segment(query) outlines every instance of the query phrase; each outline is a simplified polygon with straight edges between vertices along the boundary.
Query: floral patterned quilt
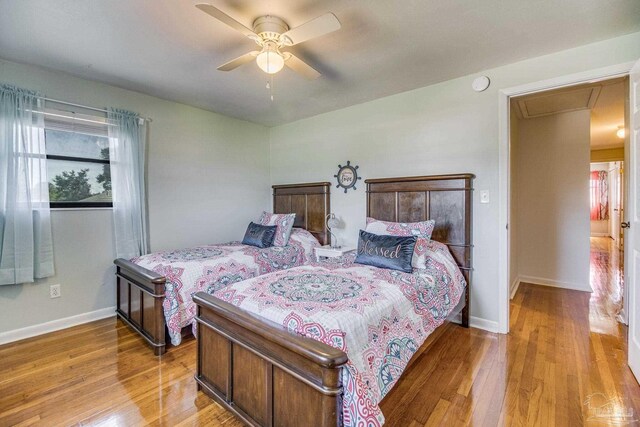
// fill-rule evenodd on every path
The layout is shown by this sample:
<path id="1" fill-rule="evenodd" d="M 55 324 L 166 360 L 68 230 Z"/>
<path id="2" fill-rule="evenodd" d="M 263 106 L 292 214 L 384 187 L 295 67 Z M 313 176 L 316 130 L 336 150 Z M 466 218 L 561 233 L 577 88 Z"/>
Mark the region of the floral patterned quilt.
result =
<path id="1" fill-rule="evenodd" d="M 345 426 L 375 426 L 384 424 L 384 418 L 378 404 L 395 384 L 412 356 L 432 332 L 446 320 L 458 303 L 466 285 L 465 280 L 445 245 L 431 240 L 428 245 L 428 253 L 425 269 L 415 270 L 412 274 L 353 263 L 356 254 L 346 255 L 341 262 L 313 262 L 307 265 L 254 278 L 215 291 L 213 296 L 287 327 L 291 331 L 320 341 L 346 352 L 349 360 L 343 372 L 343 421 Z"/>
<path id="2" fill-rule="evenodd" d="M 157 252 L 132 259 L 132 262 L 167 277 L 163 306 L 166 321 L 172 345 L 179 345 L 181 341 L 181 328 L 193 323 L 196 312 L 196 306 L 192 299 L 193 294 L 200 291 L 212 293 L 233 283 L 275 271 L 300 266 L 313 259 L 313 248 L 320 245 L 312 234 L 303 229 L 294 228 L 287 246 L 280 247 L 260 248 L 244 245 L 239 242 L 209 245 L 171 251 Z"/>

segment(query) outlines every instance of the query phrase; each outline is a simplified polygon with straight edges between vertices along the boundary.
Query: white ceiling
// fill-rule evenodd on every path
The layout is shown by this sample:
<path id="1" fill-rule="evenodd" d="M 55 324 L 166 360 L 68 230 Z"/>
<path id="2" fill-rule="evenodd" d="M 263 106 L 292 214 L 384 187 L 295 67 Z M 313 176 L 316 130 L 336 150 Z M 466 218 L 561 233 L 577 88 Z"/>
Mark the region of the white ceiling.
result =
<path id="1" fill-rule="evenodd" d="M 590 146 L 592 150 L 624 147 L 624 140 L 617 137 L 616 133 L 619 127 L 625 127 L 625 101 L 627 97 L 627 78 L 617 78 L 595 83 L 585 84 L 523 96 L 513 99 L 517 106 L 516 113 L 519 119 L 525 119 L 578 110 L 590 109 Z"/>
<path id="2" fill-rule="evenodd" d="M 401 0 L 322 0 L 214 0 L 210 2 L 249 27 L 257 16 L 268 14 L 280 16 L 293 28 L 327 11 L 333 12 L 343 24 L 341 30 L 290 49 L 324 75 L 318 80 L 308 81 L 286 68 L 275 76 L 275 101 L 271 103 L 265 84 L 268 77 L 252 63 L 231 72 L 216 71 L 217 66 L 254 48 L 253 44 L 238 33 L 195 8 L 193 0 L 0 0 L 0 58 L 42 66 L 267 125 L 276 125 L 476 72 L 485 69 L 633 32 L 640 31 L 640 0 Z"/>

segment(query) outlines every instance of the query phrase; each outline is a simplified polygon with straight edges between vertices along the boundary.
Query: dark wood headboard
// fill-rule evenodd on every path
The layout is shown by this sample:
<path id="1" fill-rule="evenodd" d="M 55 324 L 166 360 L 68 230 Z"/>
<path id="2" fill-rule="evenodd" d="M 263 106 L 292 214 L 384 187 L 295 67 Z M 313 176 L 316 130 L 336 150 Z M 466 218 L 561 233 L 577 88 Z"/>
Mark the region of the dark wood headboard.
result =
<path id="1" fill-rule="evenodd" d="M 274 213 L 296 213 L 294 227 L 304 228 L 315 236 L 322 245 L 330 245 L 330 236 L 325 225 L 325 218 L 330 212 L 330 190 L 331 184 L 328 182 L 319 182 L 317 183 L 305 183 L 299 184 L 277 185 L 272 186 L 273 190 L 273 207 Z"/>
<path id="2" fill-rule="evenodd" d="M 367 216 L 377 219 L 396 222 L 415 222 L 432 219 L 436 221 L 432 239 L 446 244 L 456 261 L 468 284 L 465 294 L 466 305 L 462 312 L 463 326 L 468 326 L 469 308 L 469 289 L 471 285 L 472 257 L 472 208 L 473 174 L 456 174 L 448 175 L 374 179 L 365 180 L 367 188 Z"/>

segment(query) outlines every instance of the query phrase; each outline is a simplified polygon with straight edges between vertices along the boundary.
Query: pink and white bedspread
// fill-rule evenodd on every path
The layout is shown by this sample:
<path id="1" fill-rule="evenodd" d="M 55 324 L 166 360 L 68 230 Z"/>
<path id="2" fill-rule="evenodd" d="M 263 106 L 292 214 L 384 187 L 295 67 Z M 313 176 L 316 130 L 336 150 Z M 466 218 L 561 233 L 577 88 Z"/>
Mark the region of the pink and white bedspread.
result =
<path id="1" fill-rule="evenodd" d="M 466 286 L 464 278 L 445 245 L 431 240 L 425 269 L 416 270 L 411 274 L 353 263 L 355 254 L 346 255 L 341 262 L 313 262 L 308 265 L 247 280 L 216 291 L 213 296 L 282 325 L 291 331 L 320 341 L 346 352 L 349 360 L 342 374 L 343 388 L 343 421 L 345 426 L 375 426 L 384 424 L 384 418 L 378 404 L 395 384 L 412 356 L 432 332 L 446 320 L 458 303 Z"/>
<path id="2" fill-rule="evenodd" d="M 279 270 L 287 269 L 302 265 L 313 259 L 313 248 L 320 245 L 312 234 L 303 229 L 294 228 L 287 246 L 281 247 L 259 248 L 234 242 L 201 246 L 192 248 L 148 254 L 130 260 L 136 264 L 160 274 L 166 277 L 165 296 L 163 305 L 166 322 L 172 345 L 179 345 L 181 341 L 181 328 L 193 323 L 196 312 L 196 306 L 192 299 L 193 294 L 200 291 L 211 293 L 237 282 Z"/>

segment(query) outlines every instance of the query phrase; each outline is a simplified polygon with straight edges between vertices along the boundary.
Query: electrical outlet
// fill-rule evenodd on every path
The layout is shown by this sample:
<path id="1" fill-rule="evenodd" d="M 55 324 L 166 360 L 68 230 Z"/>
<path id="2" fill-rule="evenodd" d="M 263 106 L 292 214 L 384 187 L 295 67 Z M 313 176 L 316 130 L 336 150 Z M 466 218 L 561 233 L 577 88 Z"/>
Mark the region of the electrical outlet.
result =
<path id="1" fill-rule="evenodd" d="M 50 285 L 50 298 L 57 298 L 61 297 L 61 286 L 60 284 L 56 284 L 54 285 Z"/>

